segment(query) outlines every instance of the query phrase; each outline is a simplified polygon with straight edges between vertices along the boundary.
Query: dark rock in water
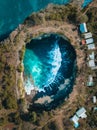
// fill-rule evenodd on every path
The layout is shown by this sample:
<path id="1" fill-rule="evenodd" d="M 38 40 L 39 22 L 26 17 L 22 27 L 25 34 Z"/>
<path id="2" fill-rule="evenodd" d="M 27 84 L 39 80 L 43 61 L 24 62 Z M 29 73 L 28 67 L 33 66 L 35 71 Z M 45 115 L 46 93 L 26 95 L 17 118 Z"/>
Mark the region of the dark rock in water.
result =
<path id="1" fill-rule="evenodd" d="M 57 34 L 46 34 L 46 38 L 44 34 L 43 36 L 42 34 L 41 39 L 35 38 L 37 39 L 32 39 L 32 41 L 28 44 L 26 46 L 26 50 L 24 58 L 24 76 L 28 77 L 25 80 L 25 88 L 28 93 L 29 89 L 29 85 L 31 90 L 32 89 L 34 88 L 31 88 L 31 84 L 33 85 L 31 82 L 31 76 L 34 82 L 34 85 L 35 87 L 36 85 L 39 92 L 38 92 L 33 99 L 34 105 L 39 104 L 44 106 L 47 108 L 48 105 L 51 108 L 56 106 L 63 100 L 67 97 L 72 90 L 75 78 L 76 70 L 76 53 L 73 47 L 66 38 L 61 36 Z M 39 98 L 40 100 L 41 98 L 42 102 L 40 102 Z M 29 84 L 26 83 L 29 82 Z"/>

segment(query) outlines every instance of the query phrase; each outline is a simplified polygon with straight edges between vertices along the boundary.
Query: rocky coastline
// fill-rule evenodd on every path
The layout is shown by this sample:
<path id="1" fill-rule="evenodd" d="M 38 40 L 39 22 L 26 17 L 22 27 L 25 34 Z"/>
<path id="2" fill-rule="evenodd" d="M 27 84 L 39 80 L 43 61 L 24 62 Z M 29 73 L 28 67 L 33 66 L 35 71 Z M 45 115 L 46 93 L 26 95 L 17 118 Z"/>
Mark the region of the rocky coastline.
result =
<path id="1" fill-rule="evenodd" d="M 88 114 L 92 114 L 90 112 L 94 105 L 91 105 L 91 100 L 92 96 L 97 93 L 96 92 L 97 84 L 92 88 L 90 88 L 86 87 L 87 78 L 88 74 L 92 71 L 87 67 L 87 50 L 86 46 L 82 46 L 80 43 L 80 35 L 78 31 L 79 18 L 77 14 L 76 16 L 77 20 L 77 24 L 74 18 L 72 22 L 69 16 L 69 19 L 68 17 L 70 14 L 69 15 L 65 15 L 67 10 L 63 9 L 67 6 L 55 6 L 51 5 L 51 6 L 37 13 L 35 13 L 28 17 L 23 24 L 19 25 L 19 27 L 11 33 L 9 37 L 0 43 L 0 46 L 3 51 L 2 47 L 6 48 L 7 52 L 2 53 L 3 61 L 3 63 L 5 59 L 5 63 L 8 64 L 8 67 L 12 66 L 14 68 L 13 75 L 14 78 L 10 79 L 9 78 L 10 83 L 13 82 L 14 84 L 11 88 L 12 91 L 15 96 L 14 101 L 15 97 L 18 101 L 20 101 L 24 100 L 23 105 L 20 106 L 19 102 L 18 102 L 20 114 L 22 113 L 26 114 L 29 113 L 28 108 L 28 106 L 32 106 L 31 101 L 32 101 L 32 97 L 38 92 L 33 90 L 30 96 L 26 95 L 23 82 L 23 67 L 22 65 L 23 55 L 25 51 L 25 45 L 31 41 L 31 39 L 39 36 L 46 33 L 56 33 L 68 37 L 68 38 L 75 49 L 76 50 L 77 58 L 77 70 L 76 81 L 75 81 L 72 93 L 69 96 L 69 98 L 66 98 L 63 103 L 59 105 L 56 109 L 52 110 L 50 114 L 52 114 L 52 115 L 45 117 L 46 113 L 42 114 L 43 118 L 39 117 L 39 113 L 37 114 L 38 118 L 37 119 L 38 121 L 34 122 L 33 125 L 29 123 L 24 121 L 24 126 L 20 128 L 26 130 L 29 126 L 30 128 L 28 129 L 32 129 L 39 130 L 43 128 L 45 130 L 47 125 L 49 127 L 48 123 L 49 124 L 55 121 L 56 125 L 57 127 L 58 125 L 58 130 L 60 129 L 65 130 L 63 129 L 68 129 L 72 130 L 74 129 L 72 124 L 69 119 L 73 114 L 79 107 L 84 106 L 87 108 Z M 93 9 L 95 13 L 97 3 L 96 0 L 94 2 L 90 4 L 87 8 L 82 11 L 82 17 L 85 21 L 87 20 L 86 15 L 87 11 Z M 87 120 L 80 123 L 82 124 L 79 129 L 87 129 L 85 130 L 92 129 L 90 126 L 89 122 L 93 121 L 95 119 L 89 115 Z M 2 110 L 1 108 L 0 113 L 1 116 L 5 115 L 7 110 Z M 73 9 L 76 8 L 74 5 L 70 5 L 67 7 L 74 10 L 72 11 L 77 11 Z M 95 74 L 93 71 L 93 75 L 96 77 L 97 72 L 95 69 Z M 92 33 L 92 29 L 89 25 L 91 23 L 87 23 L 88 27 L 90 27 L 90 28 Z M 42 125 L 38 124 L 37 126 L 37 123 L 39 120 L 40 124 L 42 121 Z M 39 102 L 43 103 L 43 99 L 40 99 Z M 13 111 L 8 110 L 8 115 Z M 8 73 L 4 70 L 7 76 L 8 75 L 9 77 L 9 73 Z M 60 18 L 58 14 L 63 14 Z M 93 33 L 95 37 L 96 40 L 96 33 Z M 75 15 L 72 13 L 71 17 L 72 16 L 74 17 Z M 6 91 L 6 89 L 5 88 L 2 92 Z M 33 112 L 33 109 L 31 109 L 30 112 Z M 17 111 L 18 110 L 16 106 L 16 113 Z M 80 13 L 78 10 L 78 14 L 80 15 Z M 19 53 L 22 51 L 23 49 L 23 53 Z M 46 96 L 47 100 L 49 100 L 48 96 L 47 98 Z M 36 17 L 38 19 L 35 21 Z M 8 50 L 12 50 L 10 51 L 8 53 Z M 14 92 L 12 89 L 13 86 Z M 95 45 L 97 46 L 97 42 Z M 15 106 L 14 104 L 12 107 Z M 74 8 L 71 7 L 74 6 Z M 3 68 L 1 71 L 2 72 Z M 93 115 L 93 110 L 92 113 Z"/>
<path id="2" fill-rule="evenodd" d="M 29 21 L 27 18 L 26 22 L 23 23 L 25 24 L 19 25 L 19 27 L 17 29 L 10 34 L 9 38 L 8 38 L 3 42 L 6 42 L 6 40 L 11 42 L 11 44 L 18 44 L 17 55 L 17 67 L 21 61 L 22 63 L 22 59 L 20 62 L 19 58 L 18 51 L 20 51 L 24 45 L 25 46 L 28 42 L 29 43 L 32 38 L 40 36 L 41 34 L 50 33 L 50 32 L 60 34 L 64 36 L 65 35 L 71 42 L 71 43 L 74 47 L 76 51 L 77 55 L 77 63 L 79 68 L 81 68 L 82 65 L 84 61 L 83 60 L 84 54 L 82 50 L 78 49 L 79 48 L 79 44 L 78 41 L 80 38 L 78 34 L 78 31 L 76 25 L 73 24 L 65 21 L 60 20 L 54 21 L 56 20 L 45 20 L 44 18 L 46 17 L 45 11 L 41 13 L 38 14 L 41 16 L 43 16 L 41 20 L 37 26 L 37 22 L 36 25 L 32 25 L 31 23 L 29 23 L 33 16 L 33 15 L 29 17 Z M 17 84 L 19 78 L 21 83 L 21 86 L 20 84 L 18 88 L 17 86 L 17 92 L 18 98 L 25 98 L 25 92 L 23 85 L 23 75 L 22 73 L 24 72 L 20 72 L 16 71 L 16 75 L 17 79 L 16 84 Z M 53 10 L 53 6 L 51 7 L 50 7 L 47 9 Z M 75 32 L 74 30 L 73 32 L 73 28 L 76 28 Z M 58 8 L 61 8 L 59 5 Z M 32 98 L 31 95 L 29 96 Z M 64 8 L 64 6 L 61 7 Z M 49 11 L 51 12 L 50 14 L 53 12 Z M 44 21 L 42 20 L 44 19 Z M 33 21 L 31 22 L 33 23 Z M 31 92 L 33 93 L 33 91 Z M 34 96 L 33 94 L 32 95 Z"/>
<path id="3" fill-rule="evenodd" d="M 25 47 L 26 43 L 30 42 L 30 41 L 32 38 L 40 36 L 42 34 L 47 33 L 51 33 L 49 32 L 61 34 L 64 36 L 64 35 L 70 39 L 71 43 L 74 47 L 76 51 L 77 55 L 77 64 L 80 69 L 83 65 L 84 61 L 84 54 L 83 50 L 80 50 L 79 42 L 78 42 L 80 38 L 78 34 L 78 30 L 74 31 L 73 32 L 73 28 L 75 28 L 77 27 L 73 24 L 63 21 L 44 21 L 44 23 L 39 25 L 31 26 L 33 27 L 29 26 L 28 27 L 28 22 L 25 26 L 25 23 L 24 25 L 20 25 L 19 28 L 12 33 L 10 35 L 11 42 L 15 43 L 14 42 L 15 38 L 16 39 L 18 40 L 19 48 L 19 49 L 22 48 L 23 44 Z M 21 89 L 23 88 L 23 84 L 22 83 L 20 91 L 18 88 L 18 92 L 20 96 L 21 94 L 20 98 L 24 98 L 25 96 L 26 95 L 24 89 L 22 92 Z M 31 98 L 35 95 L 33 94 L 37 93 L 32 91 L 32 93 L 30 96 L 26 96 L 31 102 Z M 23 79 L 23 77 L 21 78 L 21 74 L 17 72 L 18 78 L 20 77 L 20 79 Z M 16 37 L 15 34 L 15 33 L 17 33 Z M 73 93 L 72 91 L 71 95 L 73 94 Z M 76 94 L 72 95 L 74 96 Z M 73 98 L 71 96 L 69 97 Z M 17 62 L 19 62 L 18 60 Z M 75 90 L 75 87 L 74 88 Z"/>

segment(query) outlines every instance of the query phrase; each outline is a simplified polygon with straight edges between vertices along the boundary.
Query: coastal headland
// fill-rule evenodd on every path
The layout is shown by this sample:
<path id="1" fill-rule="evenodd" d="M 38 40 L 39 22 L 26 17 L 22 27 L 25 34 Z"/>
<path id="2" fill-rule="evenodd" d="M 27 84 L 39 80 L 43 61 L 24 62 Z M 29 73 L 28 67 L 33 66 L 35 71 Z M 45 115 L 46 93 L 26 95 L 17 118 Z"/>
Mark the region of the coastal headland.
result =
<path id="1" fill-rule="evenodd" d="M 4 77 L 4 73 L 8 76 L 8 75 L 12 75 L 10 77 L 14 75 L 14 78 L 9 78 L 6 82 L 13 87 L 14 85 L 14 89 L 11 88 L 11 93 L 13 92 L 14 97 L 16 100 L 23 101 L 22 105 L 19 104 L 20 112 L 23 111 L 24 113 L 28 112 L 27 107 L 29 103 L 30 105 L 31 98 L 35 95 L 36 91 L 32 92 L 32 95 L 28 96 L 26 95 L 23 82 L 24 81 L 23 76 L 23 72 L 24 70 L 22 62 L 23 62 L 23 58 L 25 51 L 25 45 L 31 41 L 31 39 L 32 39 L 46 33 L 46 34 L 51 33 L 56 33 L 67 37 L 68 38 L 75 49 L 77 57 L 76 56 L 77 64 L 77 71 L 76 80 L 73 89 L 72 93 L 70 94 L 68 99 L 65 99 L 63 103 L 54 110 L 51 111 L 46 113 L 45 111 L 41 112 L 43 115 L 43 117 L 38 113 L 32 110 L 29 110 L 31 115 L 32 119 L 33 125 L 29 123 L 25 122 L 23 124 L 21 129 L 27 130 L 26 126 L 30 126 L 34 130 L 47 130 L 47 127 L 51 130 L 50 128 L 52 125 L 57 128 L 54 129 L 62 130 L 66 129 L 68 130 L 72 130 L 74 129 L 69 119 L 72 115 L 79 107 L 84 105 L 87 109 L 89 106 L 89 102 L 91 98 L 91 93 L 94 94 L 94 90 L 93 90 L 86 87 L 87 76 L 91 71 L 87 66 L 86 60 L 87 58 L 87 47 L 80 44 L 81 38 L 78 29 L 78 25 L 82 22 L 89 22 L 88 15 L 90 10 L 88 9 L 90 8 L 95 12 L 97 8 L 93 2 L 93 4 L 91 3 L 86 9 L 81 11 L 81 9 L 79 10 L 75 5 L 71 5 L 71 4 L 66 6 L 60 5 L 61 6 L 55 5 L 50 5 L 45 9 L 37 13 L 34 13 L 26 19 L 24 23 L 20 25 L 19 26 L 16 30 L 12 32 L 8 38 L 1 42 L 0 47 L 0 51 L 1 49 L 4 53 L 1 60 L 2 60 L 4 64 L 6 61 L 6 65 L 3 67 L 2 65 L 2 70 L 7 67 L 6 72 L 4 72 L 2 72 L 1 78 L 5 78 L 4 79 L 5 82 L 6 77 Z M 89 121 L 82 122 L 84 121 L 81 122 L 82 126 L 78 130 L 85 128 L 87 130 L 91 126 L 86 127 L 85 123 Z M 10 111 L 7 113 L 7 111 L 3 106 L 3 112 L 9 115 Z M 39 102 L 43 102 L 44 99 L 40 99 Z M 13 83 L 9 83 L 10 79 L 14 82 Z M 4 92 L 4 83 L 3 85 L 2 92 Z M 12 103 L 12 105 L 11 109 L 13 109 L 14 103 Z M 14 74 L 9 74 L 12 70 Z M 96 76 L 96 71 L 92 74 Z M 95 89 L 96 83 L 94 87 L 95 91 L 97 91 L 96 87 Z M 0 112 L 3 118 L 2 112 L 1 109 Z M 5 92 L 10 90 L 6 89 L 5 88 Z M 13 110 L 13 112 L 16 112 L 16 110 Z M 25 117 L 26 116 L 21 117 L 24 119 Z M 92 26 L 90 29 L 93 30 Z M 8 71 L 10 72 L 8 74 L 7 71 Z M 17 110 L 17 105 L 16 104 L 16 108 Z M 49 100 L 47 96 L 46 98 Z M 6 106 L 6 108 L 8 107 L 10 106 Z M 45 121 L 44 119 L 45 116 Z M 70 124 L 67 123 L 69 122 Z"/>

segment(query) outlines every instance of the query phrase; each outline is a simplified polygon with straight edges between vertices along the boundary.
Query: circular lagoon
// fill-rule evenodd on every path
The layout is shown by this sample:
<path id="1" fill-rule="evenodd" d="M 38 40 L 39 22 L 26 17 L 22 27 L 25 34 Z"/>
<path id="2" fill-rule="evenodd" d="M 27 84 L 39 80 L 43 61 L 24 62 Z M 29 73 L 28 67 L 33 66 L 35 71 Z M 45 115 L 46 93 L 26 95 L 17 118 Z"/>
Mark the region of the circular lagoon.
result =
<path id="1" fill-rule="evenodd" d="M 37 90 L 37 92 L 34 98 L 33 99 L 34 105 L 43 106 L 49 107 L 47 106 L 53 107 L 57 106 L 61 101 L 67 97 L 72 90 L 75 78 L 76 68 L 76 53 L 73 47 L 68 40 L 64 37 L 57 34 L 52 34 L 54 33 L 50 34 L 45 34 L 39 37 L 32 39 L 31 42 L 26 44 L 26 49 L 23 61 L 24 65 L 24 84 L 26 92 L 28 95 L 31 94 L 31 90 L 33 92 L 32 90 Z"/>

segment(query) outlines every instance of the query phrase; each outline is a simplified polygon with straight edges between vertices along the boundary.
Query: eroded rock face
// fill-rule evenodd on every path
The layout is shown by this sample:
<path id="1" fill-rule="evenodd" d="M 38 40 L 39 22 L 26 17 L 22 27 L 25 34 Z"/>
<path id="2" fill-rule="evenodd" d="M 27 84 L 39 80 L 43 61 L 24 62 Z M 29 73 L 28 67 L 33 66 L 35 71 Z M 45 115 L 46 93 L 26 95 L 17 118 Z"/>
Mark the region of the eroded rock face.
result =
<path id="1" fill-rule="evenodd" d="M 76 55 L 75 51 L 73 47 L 66 38 L 64 38 L 61 36 L 57 34 L 46 34 L 34 39 L 32 39 L 32 41 L 26 45 L 26 50 L 23 63 L 24 63 L 24 68 L 25 88 L 27 93 L 30 94 L 31 90 L 37 89 L 37 94 L 33 97 L 34 104 L 37 104 L 45 106 L 50 106 L 51 108 L 57 105 L 62 100 L 67 97 L 72 90 L 75 77 L 75 70 L 76 66 L 75 63 L 76 59 Z"/>

